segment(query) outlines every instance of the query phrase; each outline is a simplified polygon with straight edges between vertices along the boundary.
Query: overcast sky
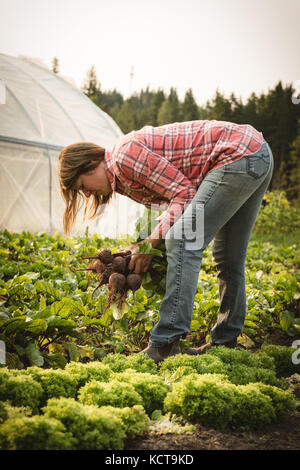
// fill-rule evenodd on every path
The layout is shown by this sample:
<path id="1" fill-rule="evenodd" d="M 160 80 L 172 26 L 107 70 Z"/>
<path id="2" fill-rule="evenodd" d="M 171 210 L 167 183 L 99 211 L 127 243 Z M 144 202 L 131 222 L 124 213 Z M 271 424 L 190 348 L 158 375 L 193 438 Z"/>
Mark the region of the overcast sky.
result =
<path id="1" fill-rule="evenodd" d="M 23 55 L 40 58 L 49 66 L 54 56 L 59 57 L 61 73 L 74 79 L 77 86 L 81 87 L 88 70 L 94 64 L 103 90 L 118 89 L 125 97 L 132 91 L 137 91 L 148 86 L 152 89 L 163 88 L 167 93 L 171 87 L 176 87 L 181 100 L 187 88 L 192 88 L 198 104 L 203 104 L 214 95 L 217 88 L 227 95 L 233 92 L 244 99 L 248 98 L 252 91 L 259 93 L 266 92 L 280 80 L 285 84 L 300 81 L 300 0 L 52 0 L 0 0 L 0 52 L 14 56 Z M 131 67 L 134 67 L 134 78 L 130 78 Z"/>

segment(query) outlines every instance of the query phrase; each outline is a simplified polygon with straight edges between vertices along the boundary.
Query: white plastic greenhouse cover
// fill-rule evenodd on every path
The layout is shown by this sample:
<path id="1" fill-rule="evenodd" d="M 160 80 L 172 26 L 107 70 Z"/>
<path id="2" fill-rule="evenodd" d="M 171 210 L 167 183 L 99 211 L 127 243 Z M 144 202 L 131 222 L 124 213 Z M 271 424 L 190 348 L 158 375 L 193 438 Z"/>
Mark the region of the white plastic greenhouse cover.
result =
<path id="1" fill-rule="evenodd" d="M 0 53 L 0 230 L 6 229 L 12 232 L 48 232 L 63 231 L 62 220 L 64 209 L 64 203 L 60 192 L 57 172 L 58 158 L 61 149 L 67 145 L 81 141 L 93 142 L 106 148 L 111 148 L 123 134 L 111 117 L 104 112 L 67 80 L 55 74 L 45 67 L 31 59 L 13 57 Z M 100 219 L 82 224 L 82 211 L 78 217 L 73 234 L 85 232 L 87 225 L 90 233 L 116 238 L 124 234 L 133 234 L 136 219 L 143 213 L 144 207 L 121 195 L 115 195 Z"/>

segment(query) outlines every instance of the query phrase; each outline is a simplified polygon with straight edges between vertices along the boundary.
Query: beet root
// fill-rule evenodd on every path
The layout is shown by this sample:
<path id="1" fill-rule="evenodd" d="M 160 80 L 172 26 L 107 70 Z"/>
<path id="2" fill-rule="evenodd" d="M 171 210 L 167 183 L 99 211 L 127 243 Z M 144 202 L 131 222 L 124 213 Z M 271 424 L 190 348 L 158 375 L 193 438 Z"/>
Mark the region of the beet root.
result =
<path id="1" fill-rule="evenodd" d="M 114 291 L 117 293 L 123 292 L 125 290 L 126 286 L 126 278 L 123 274 L 115 272 L 110 275 L 108 285 L 109 289 Z"/>
<path id="2" fill-rule="evenodd" d="M 100 260 L 103 264 L 107 265 L 112 263 L 114 258 L 110 250 L 101 250 L 97 255 L 93 256 L 85 257 L 81 259 L 93 259 Z"/>
<path id="3" fill-rule="evenodd" d="M 130 251 L 113 253 L 109 250 L 102 250 L 95 256 L 86 257 L 82 259 L 91 259 L 96 260 L 86 268 L 81 270 L 90 271 L 94 272 L 99 280 L 99 282 L 92 294 L 93 297 L 95 293 L 101 286 L 108 284 L 108 295 L 106 311 L 114 301 L 118 300 L 118 308 L 121 308 L 123 302 L 126 298 L 128 290 L 132 290 L 133 294 L 133 298 L 135 301 L 135 292 L 141 287 L 142 279 L 140 275 L 130 272 L 129 265 L 132 255 Z"/>
<path id="4" fill-rule="evenodd" d="M 100 252 L 99 251 L 98 256 L 99 260 L 103 263 L 107 265 L 113 262 L 113 256 L 110 250 L 104 250 Z"/>
<path id="5" fill-rule="evenodd" d="M 98 274 L 104 272 L 106 268 L 106 267 L 98 258 L 96 261 L 92 263 L 86 268 L 81 268 L 75 270 L 77 271 L 91 271 Z"/>
<path id="6" fill-rule="evenodd" d="M 99 280 L 100 281 L 96 288 L 94 290 L 92 294 L 92 298 L 93 297 L 95 293 L 101 286 L 109 283 L 109 278 L 110 276 L 113 272 L 111 267 L 106 267 L 105 271 L 100 275 Z"/>
<path id="7" fill-rule="evenodd" d="M 142 279 L 140 275 L 139 274 L 131 273 L 133 274 L 129 274 L 126 279 L 128 289 L 132 290 L 133 292 L 133 298 L 135 301 L 135 292 L 140 288 L 142 283 Z"/>
<path id="8" fill-rule="evenodd" d="M 124 274 L 126 269 L 126 260 L 125 258 L 121 256 L 117 256 L 116 258 L 115 256 L 111 265 L 114 271 L 115 272 Z"/>
<path id="9" fill-rule="evenodd" d="M 126 278 L 123 274 L 115 272 L 114 272 L 110 275 L 108 285 L 109 293 L 107 303 L 105 310 L 106 311 L 116 299 L 118 296 L 119 298 L 119 302 L 118 307 L 120 308 L 126 295 L 127 289 L 126 291 L 127 283 Z"/>

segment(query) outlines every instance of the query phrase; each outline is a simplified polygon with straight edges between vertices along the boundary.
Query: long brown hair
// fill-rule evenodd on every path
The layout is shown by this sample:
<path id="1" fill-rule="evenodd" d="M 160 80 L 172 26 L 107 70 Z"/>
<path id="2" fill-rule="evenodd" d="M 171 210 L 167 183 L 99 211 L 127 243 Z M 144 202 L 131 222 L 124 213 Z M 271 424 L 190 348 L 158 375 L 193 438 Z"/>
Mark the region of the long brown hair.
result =
<path id="1" fill-rule="evenodd" d="M 96 144 L 88 142 L 80 142 L 69 145 L 62 150 L 59 156 L 58 173 L 61 191 L 66 204 L 63 220 L 64 230 L 66 234 L 70 234 L 75 222 L 77 214 L 85 200 L 84 221 L 87 215 L 90 220 L 101 214 L 111 197 L 113 192 L 105 196 L 101 195 L 96 192 L 92 194 L 89 198 L 85 198 L 84 193 L 75 188 L 76 180 L 82 175 L 96 168 L 100 162 L 104 160 L 105 149 Z"/>

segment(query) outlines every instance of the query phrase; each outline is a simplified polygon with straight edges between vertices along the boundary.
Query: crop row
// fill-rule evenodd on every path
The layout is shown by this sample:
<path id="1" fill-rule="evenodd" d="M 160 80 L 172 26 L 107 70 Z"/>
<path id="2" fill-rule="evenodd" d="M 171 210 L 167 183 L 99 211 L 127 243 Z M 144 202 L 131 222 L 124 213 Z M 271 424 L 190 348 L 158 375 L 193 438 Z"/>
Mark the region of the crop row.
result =
<path id="1" fill-rule="evenodd" d="M 196 423 L 221 429 L 228 427 L 235 429 L 254 429 L 269 423 L 283 420 L 291 410 L 295 410 L 296 402 L 294 396 L 288 389 L 288 382 L 282 377 L 299 371 L 299 367 L 291 362 L 292 348 L 277 346 L 267 346 L 255 354 L 244 350 L 232 350 L 222 347 L 213 348 L 204 356 L 190 356 L 182 354 L 166 359 L 159 368 L 147 356 L 140 354 L 126 356 L 122 354 L 109 354 L 101 361 L 92 361 L 87 363 L 69 362 L 64 369 L 43 369 L 35 366 L 22 370 L 0 368 L 0 398 L 2 402 L 0 409 L 0 449 L 122 449 L 126 440 L 146 432 L 158 410 L 179 417 L 189 423 Z"/>
<path id="2" fill-rule="evenodd" d="M 105 311 L 107 300 L 107 286 L 100 288 L 95 297 L 91 296 L 96 282 L 91 274 L 88 278 L 81 272 L 72 269 L 85 269 L 79 259 L 93 252 L 97 253 L 104 245 L 104 241 L 96 237 L 88 239 L 65 239 L 61 236 L 49 237 L 45 234 L 35 235 L 3 232 L 0 236 L 1 245 L 0 290 L 0 339 L 6 343 L 7 361 L 12 367 L 26 367 L 30 365 L 62 367 L 70 360 L 75 362 L 81 358 L 97 359 L 108 352 L 120 352 L 131 353 L 143 349 L 147 342 L 149 332 L 159 317 L 159 309 L 162 296 L 156 284 L 145 276 L 142 287 L 136 293 L 135 300 L 131 294 L 120 309 L 113 305 Z M 300 278 L 298 266 L 300 258 L 296 246 L 278 248 L 267 243 L 250 242 L 246 271 L 248 307 L 242 340 L 250 341 L 250 345 L 263 343 L 268 332 L 275 328 L 284 330 L 292 336 L 299 333 L 300 296 L 299 292 Z M 204 341 L 217 317 L 219 305 L 218 287 L 211 257 L 207 255 L 203 261 L 203 268 L 199 276 L 190 333 L 187 339 L 192 344 Z M 113 251 L 120 247 L 109 245 Z M 161 260 L 155 267 L 163 267 Z"/>

